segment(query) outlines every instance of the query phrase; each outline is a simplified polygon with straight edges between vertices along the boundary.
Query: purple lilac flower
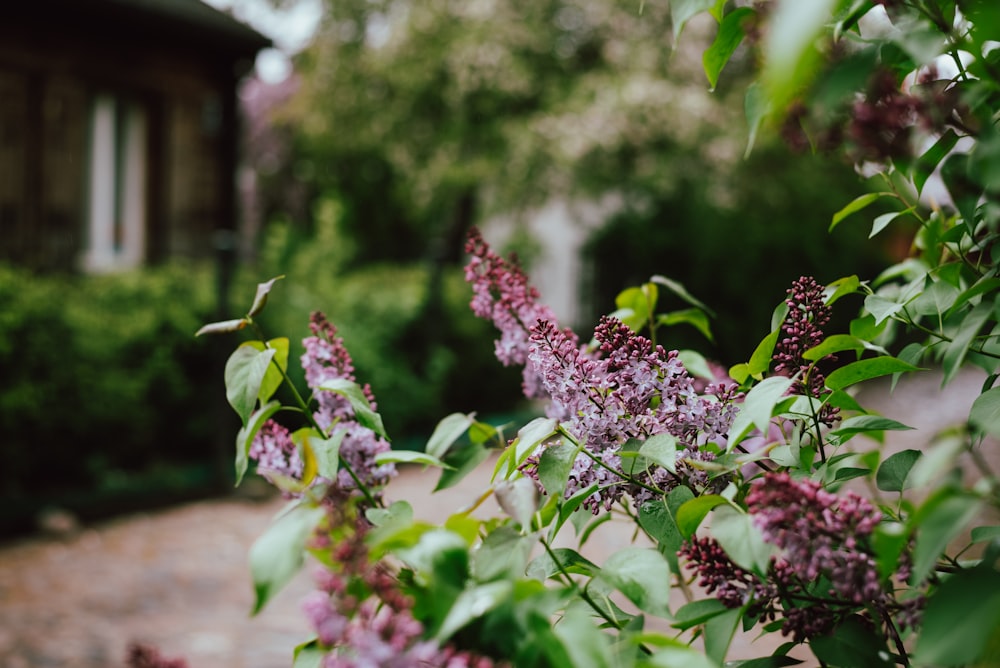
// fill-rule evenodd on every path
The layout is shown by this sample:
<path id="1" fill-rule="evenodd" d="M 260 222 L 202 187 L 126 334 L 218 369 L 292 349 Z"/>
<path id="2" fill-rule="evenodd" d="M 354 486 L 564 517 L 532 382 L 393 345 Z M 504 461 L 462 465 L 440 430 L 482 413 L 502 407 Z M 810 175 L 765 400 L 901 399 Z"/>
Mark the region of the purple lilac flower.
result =
<path id="1" fill-rule="evenodd" d="M 321 312 L 311 314 L 310 325 L 312 335 L 302 340 L 306 352 L 300 357 L 307 384 L 312 391 L 317 406 L 313 416 L 326 438 L 337 432 L 343 432 L 339 453 L 341 459 L 357 476 L 367 488 L 376 489 L 384 486 L 396 472 L 393 464 L 375 465 L 375 456 L 390 449 L 388 442 L 357 421 L 350 400 L 338 393 L 321 389 L 323 384 L 338 380 L 355 381 L 352 359 L 336 329 Z M 277 475 L 301 480 L 304 467 L 302 458 L 288 430 L 272 420 L 267 420 L 257 433 L 249 449 L 249 457 L 257 462 L 258 471 L 272 482 Z M 346 467 L 342 465 L 334 482 L 317 477 L 312 484 L 328 484 L 332 482 L 342 491 L 356 490 L 357 484 Z M 377 408 L 370 387 L 366 385 L 361 388 L 372 410 Z"/>
<path id="2" fill-rule="evenodd" d="M 257 471 L 266 478 L 271 480 L 275 474 L 293 478 L 300 478 L 303 471 L 303 462 L 300 456 L 288 430 L 273 420 L 267 420 L 258 431 L 249 449 L 248 456 L 257 462 Z"/>
<path id="3" fill-rule="evenodd" d="M 782 633 L 799 643 L 825 634 L 846 618 L 859 613 L 864 617 L 872 610 L 877 622 L 887 623 L 892 614 L 900 628 L 913 628 L 919 624 L 925 600 L 921 595 L 904 601 L 896 601 L 890 587 L 880 579 L 869 541 L 882 515 L 868 501 L 850 492 L 841 497 L 826 491 L 817 483 L 807 480 L 794 481 L 787 473 L 769 473 L 754 485 L 746 499 L 749 512 L 766 540 L 783 551 L 771 560 L 765 580 L 744 570 L 733 563 L 714 539 L 695 537 L 683 545 L 678 554 L 686 559 L 700 579 L 698 583 L 729 607 L 737 607 L 750 603 L 749 614 L 768 620 L 783 618 Z"/>
<path id="4" fill-rule="evenodd" d="M 809 583 L 825 576 L 830 582 L 830 596 L 860 605 L 881 600 L 885 593 L 869 543 L 871 535 L 881 518 L 881 513 L 865 499 L 852 492 L 841 497 L 826 491 L 819 483 L 808 480 L 795 481 L 786 473 L 769 473 L 753 487 L 746 499 L 748 508 L 766 541 L 782 549 L 786 560 L 800 579 Z"/>
<path id="5" fill-rule="evenodd" d="M 359 424 L 349 400 L 338 393 L 320 389 L 323 384 L 335 380 L 356 381 L 352 359 L 334 325 L 321 312 L 314 312 L 310 319 L 311 336 L 302 340 L 306 352 L 300 357 L 307 384 L 313 391 L 318 407 L 314 415 L 317 423 L 327 435 L 342 429 L 346 431 L 340 447 L 340 456 L 367 487 L 383 487 L 396 472 L 393 464 L 375 465 L 376 454 L 390 450 L 390 444 L 370 429 Z M 355 489 L 356 485 L 349 472 L 343 468 L 338 472 L 337 485 L 345 490 Z M 366 384 L 362 389 L 372 409 L 376 411 L 377 405 L 370 387 Z"/>
<path id="6" fill-rule="evenodd" d="M 679 484 L 688 484 L 700 490 L 712 485 L 725 485 L 725 480 L 711 481 L 699 464 L 715 457 L 702 446 L 725 438 L 736 412 L 736 385 L 710 385 L 700 389 L 673 351 L 668 352 L 613 318 L 603 318 L 595 330 L 596 350 L 582 345 L 574 332 L 558 327 L 550 310 L 538 304 L 538 294 L 516 263 L 503 260 L 489 248 L 477 231 L 471 233 L 466 249 L 472 256 L 466 268 L 466 280 L 472 284 L 474 295 L 471 306 L 476 315 L 491 320 L 502 333 L 495 352 L 503 364 L 525 364 L 524 388 L 527 398 L 549 397 L 546 414 L 557 419 L 584 449 L 575 460 L 565 493 L 567 497 L 596 483 L 599 489 L 582 505 L 595 513 L 609 508 L 627 494 L 638 504 L 656 497 Z M 663 432 L 675 436 L 680 444 L 676 473 L 657 467 L 634 474 L 631 481 L 621 470 L 620 448 L 631 438 L 643 440 Z M 523 465 L 522 472 L 537 479 L 538 452 Z"/>
<path id="7" fill-rule="evenodd" d="M 529 398 L 545 398 L 532 367 L 526 364 L 529 352 L 530 329 L 539 321 L 555 322 L 556 318 L 550 308 L 540 303 L 538 290 L 529 284 L 527 276 L 517 263 L 516 257 L 506 260 L 491 249 L 476 229 L 470 232 L 465 251 L 472 256 L 465 268 L 465 279 L 472 285 L 473 297 L 470 305 L 475 315 L 492 322 L 500 332 L 500 338 L 495 341 L 495 355 L 504 366 L 525 365 L 523 387 L 525 395 Z"/>
<path id="8" fill-rule="evenodd" d="M 327 651 L 322 664 L 326 668 L 413 668 L 427 666 L 493 668 L 493 661 L 424 638 L 424 626 L 411 614 L 412 600 L 403 594 L 397 580 L 383 562 L 370 562 L 365 537 L 370 526 L 356 517 L 352 528 L 344 507 L 330 508 L 331 521 L 344 531 L 338 543 L 330 545 L 329 566 L 321 567 L 317 573 L 317 589 L 303 600 L 302 609 L 316 634 L 318 644 Z"/>
<path id="9" fill-rule="evenodd" d="M 823 328 L 831 319 L 832 309 L 825 303 L 823 287 L 812 278 L 804 276 L 793 282 L 785 302 L 788 307 L 788 312 L 781 326 L 781 335 L 775 346 L 772 358 L 776 363 L 774 371 L 777 375 L 791 376 L 801 374 L 792 387 L 792 392 L 804 396 L 819 397 L 825 387 L 825 377 L 813 364 L 802 357 L 804 353 L 822 342 L 824 338 Z M 839 420 L 839 409 L 826 403 L 820 411 L 819 418 L 826 426 L 831 426 Z M 832 354 L 822 359 L 827 362 L 837 359 Z"/>

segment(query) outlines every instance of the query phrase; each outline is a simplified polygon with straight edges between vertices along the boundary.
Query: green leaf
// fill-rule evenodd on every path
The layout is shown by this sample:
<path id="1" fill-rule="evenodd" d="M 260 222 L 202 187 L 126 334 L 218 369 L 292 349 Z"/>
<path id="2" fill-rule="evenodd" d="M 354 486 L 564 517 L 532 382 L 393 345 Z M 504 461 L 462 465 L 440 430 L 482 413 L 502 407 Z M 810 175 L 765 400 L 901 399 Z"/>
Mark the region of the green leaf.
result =
<path id="1" fill-rule="evenodd" d="M 676 512 L 676 522 L 682 536 L 686 539 L 692 536 L 710 511 L 717 506 L 728 503 L 726 499 L 719 495 L 704 495 L 690 499 L 683 503 Z"/>
<path id="2" fill-rule="evenodd" d="M 264 377 L 268 370 L 272 358 L 276 353 L 275 349 L 257 350 L 254 346 L 245 343 L 239 346 L 228 359 L 224 372 L 227 400 L 240 417 L 244 427 L 248 425 L 249 418 L 255 407 Z"/>
<path id="3" fill-rule="evenodd" d="M 644 503 L 639 510 L 638 522 L 642 529 L 656 542 L 658 547 L 668 560 L 673 571 L 677 572 L 678 568 L 676 553 L 683 543 L 683 537 L 670 510 L 662 500 L 655 500 Z"/>
<path id="4" fill-rule="evenodd" d="M 956 459 L 965 449 L 967 434 L 952 432 L 941 433 L 933 440 L 930 448 L 926 449 L 923 455 L 912 468 L 909 475 L 909 482 L 913 488 L 923 487 L 932 480 L 953 467 Z"/>
<path id="5" fill-rule="evenodd" d="M 995 318 L 993 311 L 993 305 L 988 302 L 983 301 L 972 309 L 964 318 L 952 341 L 948 343 L 943 356 L 942 363 L 944 374 L 942 384 L 946 384 L 951 381 L 960 370 L 973 341 L 978 335 L 984 324 Z"/>
<path id="6" fill-rule="evenodd" d="M 909 449 L 895 453 L 886 459 L 879 467 L 876 474 L 876 485 L 879 490 L 890 492 L 901 492 L 907 488 L 906 481 L 911 469 L 921 455 L 921 451 Z"/>
<path id="7" fill-rule="evenodd" d="M 328 651 L 319 646 L 317 639 L 315 638 L 295 647 L 293 655 L 293 663 L 292 668 L 321 668 L 325 657 Z"/>
<path id="8" fill-rule="evenodd" d="M 537 468 L 539 481 L 548 494 L 553 496 L 562 497 L 565 491 L 570 472 L 579 452 L 578 448 L 569 444 L 561 443 L 543 448 Z"/>
<path id="9" fill-rule="evenodd" d="M 596 629 L 593 621 L 587 611 L 581 607 L 571 607 L 552 628 L 553 633 L 559 638 L 574 668 L 610 668 L 617 665 L 613 659 L 609 638 L 606 634 Z"/>
<path id="10" fill-rule="evenodd" d="M 710 341 L 714 341 L 708 318 L 704 311 L 697 308 L 690 308 L 659 315 L 657 319 L 658 324 L 666 326 L 674 326 L 678 324 L 688 324 L 694 327 L 704 336 Z"/>
<path id="11" fill-rule="evenodd" d="M 242 330 L 249 324 L 248 320 L 244 318 L 216 322 L 204 325 L 196 332 L 195 337 L 199 336 L 203 334 L 210 334 L 229 333 Z"/>
<path id="12" fill-rule="evenodd" d="M 501 526 L 487 535 L 472 554 L 472 573 L 477 582 L 483 583 L 501 579 L 518 580 L 525 576 L 531 551 L 537 541 L 535 537 L 522 535 L 510 526 Z M 475 528 L 471 537 L 471 542 L 478 541 Z"/>
<path id="13" fill-rule="evenodd" d="M 258 284 L 254 300 L 252 305 L 247 314 L 247 318 L 252 318 L 261 312 L 266 304 L 268 295 L 276 282 L 284 277 L 278 276 L 263 283 Z"/>
<path id="14" fill-rule="evenodd" d="M 441 468 L 452 468 L 437 458 L 422 452 L 406 450 L 389 450 L 375 455 L 374 462 L 378 465 L 390 463 L 406 463 L 419 464 Z"/>
<path id="15" fill-rule="evenodd" d="M 863 381 L 895 373 L 921 370 L 920 368 L 896 358 L 883 356 L 870 359 L 866 359 L 851 363 L 837 369 L 829 374 L 826 379 L 826 386 L 832 390 L 840 390 Z"/>
<path id="16" fill-rule="evenodd" d="M 775 109 L 784 110 L 796 94 L 807 86 L 812 79 L 819 64 L 819 58 L 815 44 L 816 39 L 826 23 L 830 21 L 834 0 L 786 0 L 777 3 L 770 17 L 769 27 L 763 47 L 764 59 L 762 77 Z"/>
<path id="17" fill-rule="evenodd" d="M 464 591 L 456 599 L 435 636 L 439 642 L 446 640 L 463 627 L 494 609 L 509 599 L 513 590 L 513 582 L 508 580 L 500 580 L 480 585 Z"/>
<path id="18" fill-rule="evenodd" d="M 469 568 L 469 558 L 468 547 L 464 538 L 458 533 L 444 529 L 434 527 L 425 530 L 421 528 L 418 541 L 408 547 L 394 549 L 395 554 L 419 573 L 420 577 L 429 578 L 434 586 L 464 588 L 468 578 Z"/>
<path id="19" fill-rule="evenodd" d="M 359 424 L 370 429 L 385 440 L 389 440 L 384 428 L 381 416 L 371 408 L 371 404 L 361 388 L 357 383 L 343 378 L 336 378 L 324 382 L 316 389 L 324 391 L 332 391 L 348 399 Z"/>
<path id="20" fill-rule="evenodd" d="M 543 552 L 529 563 L 526 570 L 526 576 L 544 581 L 562 572 L 590 577 L 595 576 L 601 570 L 598 566 L 571 548 L 554 548 L 551 555 L 547 552 Z"/>
<path id="21" fill-rule="evenodd" d="M 701 624 L 729 610 L 719 599 L 711 598 L 689 602 L 681 607 L 674 615 L 675 621 L 670 625 L 681 630 L 685 630 Z"/>
<path id="22" fill-rule="evenodd" d="M 869 295 L 865 298 L 864 305 L 865 310 L 875 318 L 875 325 L 877 326 L 903 309 L 906 304 L 890 300 L 877 295 Z"/>
<path id="23" fill-rule="evenodd" d="M 747 86 L 744 102 L 744 112 L 748 127 L 748 139 L 744 154 L 744 159 L 750 158 L 757 136 L 765 118 L 771 113 L 771 106 L 764 89 L 759 83 L 755 82 Z"/>
<path id="24" fill-rule="evenodd" d="M 938 139 L 933 146 L 926 151 L 916 160 L 913 170 L 913 180 L 918 192 L 922 191 L 927 180 L 945 157 L 951 152 L 958 140 L 958 136 L 953 129 L 948 128 Z"/>
<path id="25" fill-rule="evenodd" d="M 512 447 L 515 455 L 508 468 L 508 475 L 524 463 L 525 459 L 529 456 L 545 441 L 557 433 L 558 421 L 552 418 L 543 418 L 539 417 L 532 420 L 518 431 L 517 436 L 513 442 Z"/>
<path id="26" fill-rule="evenodd" d="M 772 376 L 755 385 L 747 394 L 740 412 L 736 415 L 730 430 L 727 451 L 735 447 L 754 426 L 762 432 L 766 432 L 775 407 L 783 398 L 793 383 L 793 379 L 780 376 Z"/>
<path id="27" fill-rule="evenodd" d="M 748 363 L 750 375 L 759 380 L 769 368 L 775 346 L 780 335 L 780 328 L 776 328 L 762 340 L 755 349 Z"/>
<path id="28" fill-rule="evenodd" d="M 734 661 L 725 663 L 726 668 L 784 668 L 802 663 L 802 661 L 786 655 L 779 655 L 770 656 L 751 659 Z"/>
<path id="29" fill-rule="evenodd" d="M 865 349 L 864 342 L 854 336 L 841 334 L 829 336 L 816 346 L 805 351 L 802 355 L 803 359 L 810 361 L 817 361 L 822 359 L 829 355 L 848 350 L 856 352 L 860 352 Z"/>
<path id="30" fill-rule="evenodd" d="M 255 601 L 252 614 L 257 614 L 276 593 L 295 576 L 303 563 L 305 547 L 315 528 L 325 514 L 324 508 L 299 503 L 277 517 L 264 534 L 255 541 L 249 552 L 250 569 L 255 590 Z"/>
<path id="31" fill-rule="evenodd" d="M 732 561 L 741 567 L 760 575 L 766 573 L 771 557 L 777 552 L 774 547 L 764 541 L 759 529 L 755 526 L 751 517 L 728 504 L 714 509 L 711 522 L 712 534 Z"/>
<path id="32" fill-rule="evenodd" d="M 1000 630 L 1000 573 L 985 566 L 966 571 L 962 571 L 945 581 L 929 599 L 923 616 L 922 631 L 917 640 L 914 656 L 916 664 L 929 666 L 996 665 L 979 662 L 984 658 L 983 653 L 990 642 L 995 640 Z"/>
<path id="33" fill-rule="evenodd" d="M 239 486 L 248 467 L 248 452 L 254 438 L 262 425 L 275 413 L 281 408 L 280 403 L 273 401 L 262 406 L 259 410 L 252 414 L 248 424 L 242 427 L 237 434 L 236 443 L 235 474 L 235 485 Z"/>
<path id="34" fill-rule="evenodd" d="M 877 192 L 873 193 L 867 193 L 857 197 L 839 211 L 833 215 L 828 231 L 832 231 L 839 223 L 849 216 L 864 209 L 882 197 L 892 195 L 892 193 L 884 192 Z"/>
<path id="35" fill-rule="evenodd" d="M 902 552 L 909 542 L 910 536 L 904 525 L 898 522 L 889 522 L 883 521 L 876 526 L 871 538 L 872 547 L 876 557 L 876 562 L 880 577 L 888 578 L 896 572 Z"/>
<path id="36" fill-rule="evenodd" d="M 604 564 L 598 577 L 619 591 L 642 611 L 661 617 L 669 618 L 670 568 L 665 558 L 655 549 L 635 547 L 627 547 L 612 554 Z"/>
<path id="37" fill-rule="evenodd" d="M 949 488 L 942 488 L 926 500 L 909 519 L 908 525 L 916 537 L 913 555 L 913 564 L 910 583 L 915 586 L 920 584 L 933 569 L 939 557 L 951 541 L 963 531 L 979 510 L 980 504 L 979 500 Z"/>
<path id="38" fill-rule="evenodd" d="M 972 529 L 971 534 L 971 542 L 975 543 L 992 541 L 1000 537 L 1000 526 L 980 526 Z"/>
<path id="39" fill-rule="evenodd" d="M 491 450 L 478 443 L 470 442 L 457 448 L 450 449 L 442 461 L 446 464 L 436 485 L 434 491 L 444 490 L 456 485 L 490 456 Z"/>
<path id="40" fill-rule="evenodd" d="M 654 275 L 649 279 L 652 283 L 664 286 L 674 294 L 687 303 L 714 317 L 714 312 L 707 306 L 688 292 L 684 285 L 677 281 L 661 275 Z"/>
<path id="41" fill-rule="evenodd" d="M 716 0 L 672 0 L 670 3 L 671 18 L 673 26 L 673 37 L 675 44 L 678 39 L 686 23 L 696 15 L 713 9 L 717 3 Z"/>
<path id="42" fill-rule="evenodd" d="M 870 415 L 860 415 L 843 420 L 839 427 L 830 434 L 839 437 L 844 441 L 846 437 L 859 433 L 878 432 L 889 430 L 911 430 L 914 428 L 891 419 L 880 416 Z"/>
<path id="43" fill-rule="evenodd" d="M 994 437 L 1000 437 L 1000 387 L 996 387 L 981 394 L 973 401 L 969 418 L 970 423 L 980 430 Z"/>
<path id="44" fill-rule="evenodd" d="M 892 222 L 897 219 L 914 211 L 913 207 L 904 210 L 882 214 L 876 217 L 873 222 L 871 232 L 870 230 L 869 238 L 873 238 L 887 227 Z"/>
<path id="45" fill-rule="evenodd" d="M 1000 278 L 988 278 L 984 277 L 962 292 L 956 297 L 943 317 L 947 318 L 950 317 L 971 300 L 986 293 L 991 293 L 1000 291 Z"/>
<path id="46" fill-rule="evenodd" d="M 503 511 L 514 520 L 526 531 L 530 529 L 532 516 L 538 509 L 538 491 L 534 481 L 525 477 L 515 479 L 498 481 L 494 486 L 494 495 Z"/>
<path id="47" fill-rule="evenodd" d="M 825 304 L 829 306 L 833 304 L 843 297 L 858 292 L 861 283 L 859 278 L 855 275 L 844 277 L 835 281 L 828 286 L 828 290 L 833 289 L 825 300 Z"/>
<path id="48" fill-rule="evenodd" d="M 258 393 L 258 398 L 262 403 L 268 401 L 284 380 L 283 372 L 287 370 L 289 354 L 289 338 L 283 337 L 270 340 L 265 344 L 259 341 L 252 341 L 245 343 L 259 351 L 263 351 L 270 348 L 275 351 L 272 362 L 268 367 L 262 380 L 260 389 Z"/>
<path id="49" fill-rule="evenodd" d="M 678 350 L 678 358 L 688 372 L 696 376 L 717 382 L 717 377 L 704 356 L 696 351 L 688 349 Z"/>
<path id="50" fill-rule="evenodd" d="M 662 433 L 650 437 L 642 444 L 638 451 L 639 455 L 664 468 L 672 473 L 676 472 L 677 444 L 677 438 L 667 433 Z"/>
<path id="51" fill-rule="evenodd" d="M 956 207 L 967 224 L 971 224 L 975 219 L 976 208 L 982 193 L 982 189 L 976 181 L 970 176 L 971 172 L 969 168 L 970 156 L 965 153 L 952 153 L 944 161 L 941 166 L 941 176 Z"/>
<path id="52" fill-rule="evenodd" d="M 340 467 L 340 445 L 348 431 L 342 429 L 336 432 L 328 438 L 323 438 L 319 432 L 311 428 L 303 428 L 292 434 L 292 441 L 301 447 L 303 452 L 302 458 L 307 462 L 311 457 L 314 468 L 313 473 L 329 480 L 336 480 L 338 471 Z M 302 481 L 308 484 L 312 480 L 303 472 Z M 309 469 L 308 465 L 304 468 Z"/>
<path id="53" fill-rule="evenodd" d="M 745 36 L 744 21 L 748 16 L 757 14 L 754 10 L 743 6 L 732 11 L 725 16 L 719 27 L 715 40 L 703 53 L 702 57 L 704 70 L 710 85 L 710 89 L 714 90 L 718 81 L 719 75 Z"/>
<path id="54" fill-rule="evenodd" d="M 457 413 L 453 413 L 440 421 L 436 426 L 424 449 L 427 454 L 441 459 L 451 446 L 468 431 L 474 420 L 472 415 Z"/>
<path id="55" fill-rule="evenodd" d="M 739 608 L 732 608 L 719 615 L 714 616 L 705 623 L 704 630 L 704 642 L 705 652 L 710 659 L 719 664 L 723 663 L 740 620 L 743 614 L 743 610 Z"/>
<path id="56" fill-rule="evenodd" d="M 882 656 L 884 645 L 874 632 L 854 618 L 850 618 L 833 630 L 831 635 L 814 638 L 811 642 L 811 647 L 817 658 L 826 665 L 855 668 L 891 668 L 894 664 Z"/>

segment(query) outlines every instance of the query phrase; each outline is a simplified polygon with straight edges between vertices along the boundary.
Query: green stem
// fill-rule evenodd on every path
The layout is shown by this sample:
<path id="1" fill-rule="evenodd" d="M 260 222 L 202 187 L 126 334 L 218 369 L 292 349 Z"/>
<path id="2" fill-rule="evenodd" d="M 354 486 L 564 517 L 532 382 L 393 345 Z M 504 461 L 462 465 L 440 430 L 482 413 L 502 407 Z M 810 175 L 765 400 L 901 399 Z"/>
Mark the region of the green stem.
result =
<path id="1" fill-rule="evenodd" d="M 594 601 L 585 588 L 580 587 L 578 583 L 570 576 L 550 545 L 545 539 L 539 539 L 549 557 L 553 562 L 562 577 L 579 595 L 581 599 L 609 624 L 620 631 L 623 627 L 620 621 L 610 615 Z M 639 649 L 646 654 L 651 654 L 650 650 L 641 644 Z"/>

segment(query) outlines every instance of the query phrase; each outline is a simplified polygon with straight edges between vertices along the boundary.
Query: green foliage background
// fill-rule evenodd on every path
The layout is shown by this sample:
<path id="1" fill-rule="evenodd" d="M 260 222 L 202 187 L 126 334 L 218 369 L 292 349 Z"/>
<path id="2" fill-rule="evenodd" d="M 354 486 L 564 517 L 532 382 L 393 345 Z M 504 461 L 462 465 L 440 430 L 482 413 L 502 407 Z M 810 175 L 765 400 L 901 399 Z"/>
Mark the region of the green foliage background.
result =
<path id="1" fill-rule="evenodd" d="M 85 502 L 78 494 L 92 492 L 88 504 L 100 497 L 135 492 L 148 483 L 141 476 L 160 470 L 158 490 L 165 499 L 172 488 L 212 488 L 217 484 L 212 468 L 217 413 L 210 408 L 218 404 L 218 367 L 212 363 L 212 348 L 194 339 L 193 332 L 214 313 L 216 298 L 211 267 L 176 264 L 115 276 L 42 276 L 0 265 L 0 431 L 5 463 L 0 472 L 0 497 L 4 498 L 0 530 L 21 525 L 46 504 Z"/>
<path id="2" fill-rule="evenodd" d="M 727 365 L 748 358 L 755 342 L 747 339 L 747 331 L 767 331 L 773 310 L 791 283 L 804 274 L 816 277 L 822 284 L 844 275 L 875 276 L 897 251 L 890 240 L 872 244 L 861 225 L 844 225 L 830 234 L 822 223 L 846 202 L 867 190 L 853 169 L 830 158 L 807 154 L 795 154 L 780 146 L 759 146 L 747 160 L 725 168 L 726 180 L 724 187 L 703 154 L 692 154 L 686 163 L 692 168 L 668 189 L 649 192 L 649 202 L 623 210 L 590 236 L 584 252 L 588 268 L 586 290 L 591 322 L 610 309 L 616 294 L 628 286 L 641 284 L 657 273 L 680 281 L 720 316 L 711 321 L 715 341 L 709 343 L 691 327 L 672 328 L 661 342 L 669 348 L 697 348 Z M 834 326 L 845 326 L 853 309 L 841 308 Z"/>

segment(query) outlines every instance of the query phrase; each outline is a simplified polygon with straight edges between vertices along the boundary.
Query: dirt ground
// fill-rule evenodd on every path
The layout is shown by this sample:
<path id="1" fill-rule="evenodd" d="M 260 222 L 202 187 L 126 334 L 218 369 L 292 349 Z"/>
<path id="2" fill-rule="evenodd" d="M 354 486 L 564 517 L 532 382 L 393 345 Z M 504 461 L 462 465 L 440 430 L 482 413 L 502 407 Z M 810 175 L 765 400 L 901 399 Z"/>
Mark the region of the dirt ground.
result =
<path id="1" fill-rule="evenodd" d="M 290 666 L 293 646 L 308 638 L 308 625 L 299 610 L 299 601 L 311 588 L 309 573 L 303 572 L 256 617 L 248 616 L 253 597 L 246 557 L 248 549 L 283 503 L 280 499 L 255 500 L 244 496 L 189 504 L 165 511 L 124 517 L 56 537 L 40 536 L 0 547 L 0 666 L 7 668 L 109 668 L 123 665 L 127 645 L 132 641 L 156 645 L 166 657 L 185 657 L 192 668 L 274 668 Z M 868 403 L 890 417 L 921 429 L 893 434 L 887 448 L 921 448 L 933 433 L 965 418 L 972 399 L 978 393 L 981 376 L 968 373 L 942 393 L 938 378 L 928 375 L 905 380 L 891 397 L 872 393 Z M 459 487 L 432 496 L 429 492 L 436 478 L 411 469 L 400 476 L 389 488 L 390 499 L 407 498 L 421 519 L 442 519 L 474 499 L 485 486 L 486 470 L 469 477 Z M 601 563 L 604 555 L 628 544 L 632 537 L 628 526 L 605 525 L 591 541 L 590 557 Z M 731 657 L 762 656 L 767 648 L 749 648 L 749 638 L 735 643 Z"/>

